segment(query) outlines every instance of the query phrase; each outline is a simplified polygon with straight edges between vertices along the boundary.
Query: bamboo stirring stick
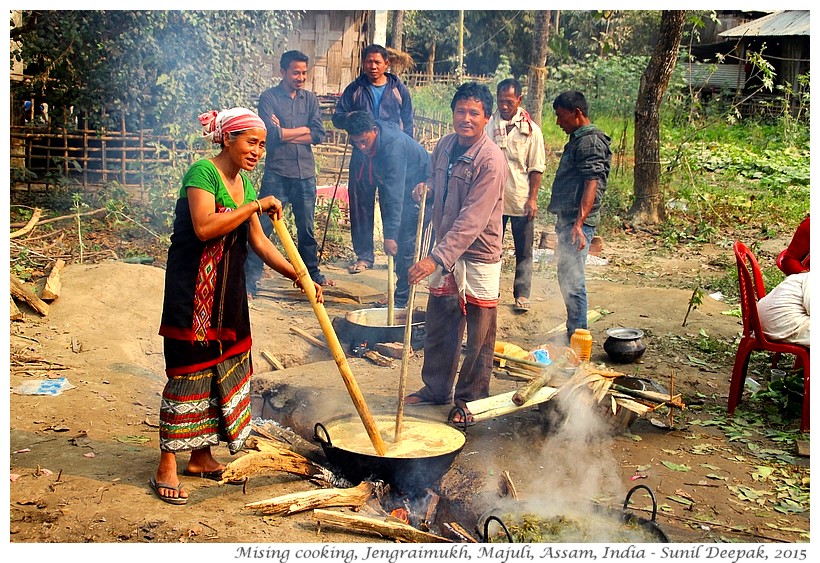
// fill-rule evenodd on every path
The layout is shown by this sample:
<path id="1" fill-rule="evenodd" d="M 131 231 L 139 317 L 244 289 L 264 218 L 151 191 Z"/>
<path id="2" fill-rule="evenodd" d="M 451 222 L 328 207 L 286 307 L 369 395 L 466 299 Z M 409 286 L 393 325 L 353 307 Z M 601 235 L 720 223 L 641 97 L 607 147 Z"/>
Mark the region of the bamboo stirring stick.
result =
<path id="1" fill-rule="evenodd" d="M 285 224 L 279 216 L 273 220 L 274 227 L 285 249 L 287 255 L 297 274 L 300 285 L 308 296 L 320 324 L 327 343 L 341 374 L 349 394 L 370 438 L 376 452 L 381 456 L 385 455 L 387 449 L 379 433 L 378 429 L 357 383 L 353 375 L 335 331 L 323 305 L 317 301 L 314 284 Z"/>
<path id="2" fill-rule="evenodd" d="M 410 284 L 408 300 L 406 306 L 406 316 L 402 360 L 398 398 L 398 406 L 394 439 L 395 443 L 400 440 L 401 434 L 406 388 L 406 382 L 411 344 L 414 300 L 416 288 L 416 284 Z M 420 198 L 420 206 L 416 234 L 416 241 L 414 259 L 414 263 L 421 259 L 421 250 L 423 246 L 421 238 L 424 219 L 427 190 L 425 185 Z"/>
<path id="3" fill-rule="evenodd" d="M 387 260 L 388 273 L 387 282 L 388 301 L 387 316 L 387 326 L 394 326 L 395 316 L 395 306 L 394 293 L 395 281 L 394 262 L 394 258 L 392 255 L 388 255 Z"/>

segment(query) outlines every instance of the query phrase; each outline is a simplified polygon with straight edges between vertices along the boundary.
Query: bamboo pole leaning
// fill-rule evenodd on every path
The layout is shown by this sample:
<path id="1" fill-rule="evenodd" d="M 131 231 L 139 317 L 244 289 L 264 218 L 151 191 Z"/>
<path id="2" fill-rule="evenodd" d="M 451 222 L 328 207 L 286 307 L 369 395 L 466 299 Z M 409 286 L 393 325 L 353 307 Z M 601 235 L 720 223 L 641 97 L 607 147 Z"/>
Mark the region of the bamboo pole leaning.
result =
<path id="1" fill-rule="evenodd" d="M 397 443 L 401 436 L 403 413 L 405 404 L 406 384 L 407 374 L 411 349 L 413 314 L 416 288 L 416 284 L 410 284 L 408 299 L 406 306 L 406 313 L 402 360 L 398 397 L 398 405 L 395 428 L 394 439 Z M 414 258 L 414 263 L 419 261 L 424 243 L 421 239 L 424 221 L 427 191 L 426 186 L 421 195 L 419 205 L 420 205 L 416 233 L 416 239 Z"/>

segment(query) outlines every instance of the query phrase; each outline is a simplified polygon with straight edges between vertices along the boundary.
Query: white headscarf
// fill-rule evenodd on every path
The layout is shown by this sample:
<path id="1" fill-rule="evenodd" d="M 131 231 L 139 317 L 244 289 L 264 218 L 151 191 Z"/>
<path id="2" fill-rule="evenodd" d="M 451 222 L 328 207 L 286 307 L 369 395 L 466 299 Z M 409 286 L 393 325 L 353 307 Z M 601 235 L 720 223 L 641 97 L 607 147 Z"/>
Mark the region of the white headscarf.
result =
<path id="1" fill-rule="evenodd" d="M 267 129 L 262 119 L 255 113 L 247 108 L 239 107 L 235 107 L 218 112 L 214 110 L 200 114 L 198 118 L 203 127 L 203 137 L 213 143 L 222 144 L 225 134 L 238 131 L 242 131 L 253 128 Z"/>

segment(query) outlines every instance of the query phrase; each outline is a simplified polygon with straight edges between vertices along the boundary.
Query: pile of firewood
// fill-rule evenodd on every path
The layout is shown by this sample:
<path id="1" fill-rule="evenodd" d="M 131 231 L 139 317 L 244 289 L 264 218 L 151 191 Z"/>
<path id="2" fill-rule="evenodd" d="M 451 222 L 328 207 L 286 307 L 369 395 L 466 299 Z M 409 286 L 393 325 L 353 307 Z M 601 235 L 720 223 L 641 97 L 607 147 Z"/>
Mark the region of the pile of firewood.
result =
<path id="1" fill-rule="evenodd" d="M 10 274 L 10 321 L 21 320 L 25 317 L 16 304 L 15 299 L 26 303 L 38 313 L 44 316 L 48 314 L 49 308 L 48 303 L 58 298 L 61 290 L 60 272 L 65 265 L 65 260 L 57 259 L 52 265 L 49 273 L 39 295 L 31 288 L 20 281 L 14 274 Z"/>
<path id="2" fill-rule="evenodd" d="M 18 307 L 18 303 L 25 303 L 37 313 L 44 316 L 48 314 L 49 303 L 59 297 L 61 288 L 60 273 L 72 256 L 64 252 L 63 244 L 66 234 L 62 229 L 52 230 L 38 234 L 34 233 L 37 227 L 66 220 L 95 215 L 105 212 L 104 208 L 85 213 L 42 219 L 42 210 L 36 208 L 27 222 L 10 224 L 15 230 L 10 233 L 10 253 L 13 267 L 18 258 L 24 257 L 25 264 L 34 265 L 35 270 L 32 277 L 46 279 L 34 288 L 24 283 L 12 273 L 10 277 L 10 321 L 23 320 L 24 316 Z"/>

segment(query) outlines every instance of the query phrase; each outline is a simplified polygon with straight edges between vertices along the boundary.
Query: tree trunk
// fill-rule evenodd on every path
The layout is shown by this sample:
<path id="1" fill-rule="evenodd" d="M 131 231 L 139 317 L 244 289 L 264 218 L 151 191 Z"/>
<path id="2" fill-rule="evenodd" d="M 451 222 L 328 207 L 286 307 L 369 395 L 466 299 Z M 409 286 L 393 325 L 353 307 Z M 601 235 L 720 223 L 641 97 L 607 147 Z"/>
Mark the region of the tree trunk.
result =
<path id="1" fill-rule="evenodd" d="M 660 156 L 659 152 L 660 138 L 659 126 L 661 102 L 676 64 L 681 41 L 686 12 L 682 10 L 665 10 L 662 14 L 659 40 L 653 52 L 648 65 L 641 78 L 635 112 L 635 130 L 634 147 L 635 157 L 634 180 L 634 201 L 628 213 L 634 223 L 641 224 L 656 224 L 664 219 L 664 206 L 660 191 Z"/>
<path id="2" fill-rule="evenodd" d="M 547 74 L 546 65 L 551 11 L 536 11 L 533 35 L 533 45 L 528 76 L 526 107 L 535 123 L 541 126 L 544 101 L 545 82 Z"/>
<path id="3" fill-rule="evenodd" d="M 436 44 L 435 40 L 432 40 L 430 46 L 428 59 L 427 64 L 427 73 L 429 80 L 430 85 L 433 83 L 434 69 L 434 65 L 436 50 Z"/>
<path id="4" fill-rule="evenodd" d="M 391 47 L 399 51 L 403 51 L 404 20 L 405 11 L 401 10 L 394 10 L 392 13 L 392 30 Z"/>

